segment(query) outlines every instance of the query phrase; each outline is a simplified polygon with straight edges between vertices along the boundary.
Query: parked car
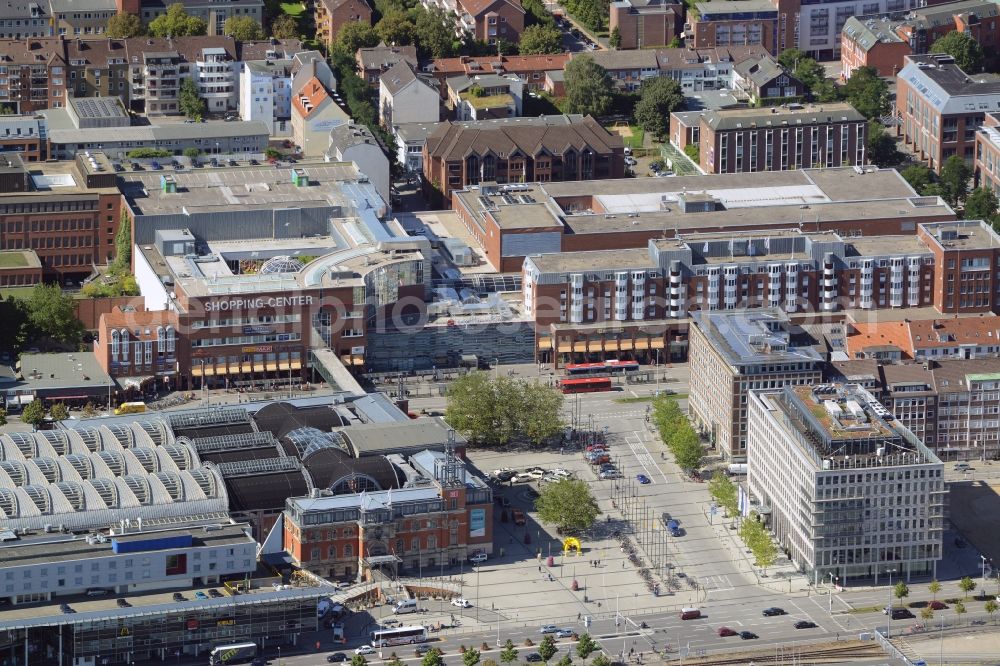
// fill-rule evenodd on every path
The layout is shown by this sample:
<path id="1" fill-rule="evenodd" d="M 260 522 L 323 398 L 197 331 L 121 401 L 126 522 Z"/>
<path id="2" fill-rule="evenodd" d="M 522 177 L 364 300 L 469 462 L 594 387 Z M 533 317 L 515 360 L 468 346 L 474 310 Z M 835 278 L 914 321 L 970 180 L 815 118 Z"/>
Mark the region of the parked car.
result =
<path id="1" fill-rule="evenodd" d="M 195 593 L 195 597 L 200 600 L 206 600 L 210 597 L 204 592 L 200 591 L 196 591 Z"/>
<path id="2" fill-rule="evenodd" d="M 608 480 L 620 478 L 621 474 L 615 469 L 609 470 L 602 470 L 599 475 L 602 480 Z"/>
<path id="3" fill-rule="evenodd" d="M 817 625 L 813 622 L 805 620 L 802 620 L 795 623 L 794 626 L 795 629 L 808 629 L 817 627 Z"/>
<path id="4" fill-rule="evenodd" d="M 456 607 L 463 608 L 467 608 L 471 607 L 471 603 L 467 599 L 459 597 L 460 598 L 455 598 L 451 600 L 451 605 Z"/>
<path id="5" fill-rule="evenodd" d="M 208 595 L 212 598 L 220 598 L 224 596 L 224 595 L 214 588 L 208 590 Z"/>
<path id="6" fill-rule="evenodd" d="M 532 479 L 537 480 L 544 478 L 545 472 L 539 469 L 535 469 L 528 472 L 527 473 Z"/>
<path id="7" fill-rule="evenodd" d="M 723 626 L 718 629 L 717 632 L 720 637 L 725 637 L 736 636 L 737 632 L 729 627 Z"/>
<path id="8" fill-rule="evenodd" d="M 567 470 L 559 468 L 557 468 L 550 471 L 554 475 L 566 478 L 569 478 L 573 476 L 573 473 Z"/>
<path id="9" fill-rule="evenodd" d="M 542 662 L 543 660 L 542 656 L 537 652 L 533 652 L 528 654 L 525 658 L 526 662 L 533 663 Z"/>
<path id="10" fill-rule="evenodd" d="M 515 475 L 511 480 L 515 483 L 526 483 L 531 481 L 535 478 L 530 474 L 526 472 L 522 472 Z"/>
<path id="11" fill-rule="evenodd" d="M 173 593 L 172 598 L 174 602 L 181 602 L 186 601 L 186 599 L 183 594 L 179 593 L 180 592 L 177 592 Z"/>
<path id="12" fill-rule="evenodd" d="M 776 607 L 772 607 L 762 610 L 762 616 L 769 617 L 785 615 L 786 611 L 780 608 Z"/>
<path id="13" fill-rule="evenodd" d="M 347 660 L 346 653 L 338 652 L 328 655 L 326 659 L 328 663 L 338 663 L 343 662 Z"/>
<path id="14" fill-rule="evenodd" d="M 963 462 L 959 462 L 954 465 L 954 470 L 957 471 L 962 471 L 962 472 L 970 470 L 971 466 L 967 463 Z"/>
<path id="15" fill-rule="evenodd" d="M 492 476 L 497 478 L 506 477 L 502 480 L 507 480 L 517 473 L 517 471 L 509 468 L 500 468 L 492 471 Z"/>
<path id="16" fill-rule="evenodd" d="M 103 588 L 91 588 L 86 590 L 86 596 L 93 597 L 105 596 L 110 594 L 110 590 Z"/>
<path id="17" fill-rule="evenodd" d="M 759 637 L 758 635 L 752 632 L 748 631 L 742 631 L 739 633 L 741 640 L 749 640 L 758 639 Z"/>
<path id="18" fill-rule="evenodd" d="M 574 634 L 574 630 L 570 628 L 563 628 L 558 630 L 555 634 L 556 638 L 566 638 L 570 637 Z"/>
<path id="19" fill-rule="evenodd" d="M 560 629 L 555 625 L 550 624 L 548 625 L 543 625 L 540 629 L 540 633 L 544 634 L 555 633 Z"/>
<path id="20" fill-rule="evenodd" d="M 355 655 L 367 655 L 372 654 L 376 651 L 369 645 L 362 645 L 355 649 Z"/>
<path id="21" fill-rule="evenodd" d="M 131 607 L 131 605 L 126 599 L 122 598 L 118 598 L 116 601 L 118 607 L 122 608 L 126 608 Z"/>
<path id="22" fill-rule="evenodd" d="M 487 553 L 483 552 L 473 554 L 470 558 L 471 563 L 479 564 L 487 561 L 488 557 Z"/>
<path id="23" fill-rule="evenodd" d="M 643 485 L 647 485 L 651 483 L 650 478 L 644 474 L 637 474 L 636 479 L 639 483 Z"/>
<path id="24" fill-rule="evenodd" d="M 67 603 L 61 603 L 59 608 L 60 608 L 61 613 L 66 614 L 70 614 L 75 613 L 75 610 L 71 608 Z"/>
<path id="25" fill-rule="evenodd" d="M 933 610 L 943 610 L 948 608 L 948 605 L 941 601 L 935 600 L 929 603 L 929 607 Z"/>
<path id="26" fill-rule="evenodd" d="M 522 526 L 526 524 L 526 517 L 523 511 L 516 509 L 512 509 L 512 515 L 513 521 L 515 525 Z"/>

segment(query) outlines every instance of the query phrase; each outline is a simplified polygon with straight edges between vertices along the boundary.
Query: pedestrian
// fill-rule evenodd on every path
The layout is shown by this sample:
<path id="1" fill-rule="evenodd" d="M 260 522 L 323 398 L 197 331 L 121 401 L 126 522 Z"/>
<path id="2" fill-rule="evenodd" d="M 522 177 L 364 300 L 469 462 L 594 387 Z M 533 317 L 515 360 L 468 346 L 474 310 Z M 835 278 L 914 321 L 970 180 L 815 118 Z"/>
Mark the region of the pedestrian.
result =
<path id="1" fill-rule="evenodd" d="M 541 565 L 538 565 L 538 571 L 541 572 Z"/>
<path id="2" fill-rule="evenodd" d="M 578 618 L 578 622 L 581 618 L 581 613 L 578 613 L 577 620 Z"/>

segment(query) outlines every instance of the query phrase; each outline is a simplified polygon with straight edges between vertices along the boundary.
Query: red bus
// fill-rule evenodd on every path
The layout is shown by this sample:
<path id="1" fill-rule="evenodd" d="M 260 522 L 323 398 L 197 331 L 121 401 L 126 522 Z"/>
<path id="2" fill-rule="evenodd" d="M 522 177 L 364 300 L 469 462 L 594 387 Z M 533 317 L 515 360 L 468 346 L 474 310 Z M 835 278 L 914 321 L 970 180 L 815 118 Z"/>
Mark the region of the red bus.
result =
<path id="1" fill-rule="evenodd" d="M 612 391 L 612 382 L 610 377 L 585 377 L 581 378 L 565 378 L 560 381 L 560 388 L 563 394 Z"/>
<path id="2" fill-rule="evenodd" d="M 609 360 L 601 362 L 569 364 L 564 367 L 568 375 L 589 375 L 608 374 L 627 371 L 630 372 L 639 370 L 639 363 L 634 361 Z"/>

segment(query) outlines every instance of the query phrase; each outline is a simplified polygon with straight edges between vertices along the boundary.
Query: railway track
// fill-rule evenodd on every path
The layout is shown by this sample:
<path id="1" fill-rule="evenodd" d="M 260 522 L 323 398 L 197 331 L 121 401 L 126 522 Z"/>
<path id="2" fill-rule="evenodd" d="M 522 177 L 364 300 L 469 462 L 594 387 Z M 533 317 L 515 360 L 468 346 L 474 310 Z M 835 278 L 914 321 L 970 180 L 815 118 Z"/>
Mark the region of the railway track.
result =
<path id="1" fill-rule="evenodd" d="M 884 656 L 883 650 L 872 641 L 842 641 L 840 642 L 781 649 L 776 648 L 730 652 L 716 656 L 688 657 L 683 659 L 683 663 L 688 666 L 714 666 L 737 665 L 744 666 L 751 663 L 757 665 L 786 663 L 794 657 L 796 664 L 828 664 L 832 662 L 853 659 L 869 659 Z M 666 663 L 680 663 L 679 657 Z"/>

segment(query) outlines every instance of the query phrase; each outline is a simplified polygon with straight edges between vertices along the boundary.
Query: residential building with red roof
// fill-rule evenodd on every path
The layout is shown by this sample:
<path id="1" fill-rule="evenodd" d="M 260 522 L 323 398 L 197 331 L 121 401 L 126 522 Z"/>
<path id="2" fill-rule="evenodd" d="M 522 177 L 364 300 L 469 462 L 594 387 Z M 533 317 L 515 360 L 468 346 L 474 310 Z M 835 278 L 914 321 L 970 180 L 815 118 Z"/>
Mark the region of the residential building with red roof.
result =
<path id="1" fill-rule="evenodd" d="M 316 32 L 316 39 L 329 47 L 334 41 L 341 28 L 349 23 L 360 22 L 368 24 L 372 24 L 372 9 L 365 0 L 317 0 L 313 7 L 313 15 Z"/>
<path id="2" fill-rule="evenodd" d="M 459 75 L 473 76 L 485 74 L 495 74 L 500 75 L 515 74 L 525 82 L 525 87 L 529 90 L 541 90 L 545 83 L 545 73 L 551 71 L 562 71 L 572 56 L 569 52 L 564 54 L 512 56 L 481 56 L 477 57 L 465 56 L 432 60 L 426 71 L 437 80 L 442 98 L 447 96 L 447 78 Z"/>

